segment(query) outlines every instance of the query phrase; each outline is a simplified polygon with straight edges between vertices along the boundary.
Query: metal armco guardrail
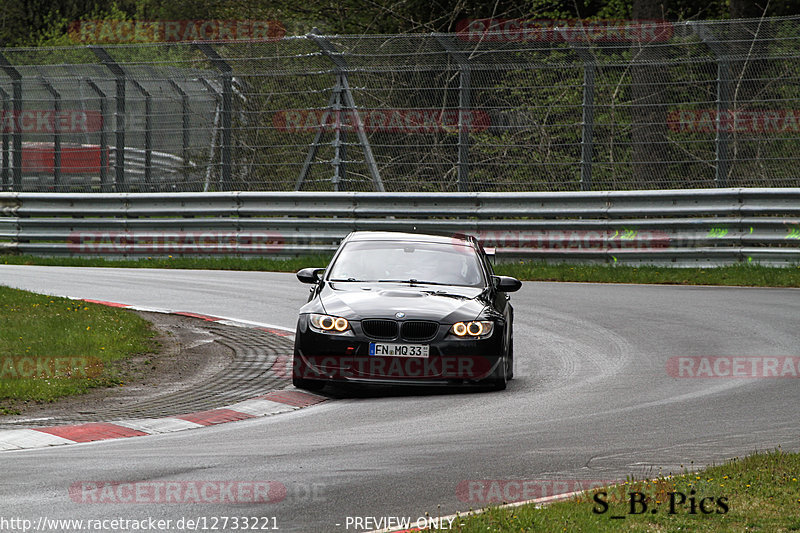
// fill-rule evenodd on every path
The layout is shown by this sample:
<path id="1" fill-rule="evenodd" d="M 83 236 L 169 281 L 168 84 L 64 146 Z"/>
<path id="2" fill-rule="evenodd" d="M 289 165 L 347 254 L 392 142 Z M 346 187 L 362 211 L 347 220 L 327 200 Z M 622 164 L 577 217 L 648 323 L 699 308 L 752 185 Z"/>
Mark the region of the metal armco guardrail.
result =
<path id="1" fill-rule="evenodd" d="M 541 193 L 352 193 L 282 192 L 54 194 L 46 193 L 0 193 L 0 250 L 10 253 L 59 256 L 154 257 L 172 256 L 243 255 L 293 256 L 334 251 L 341 237 L 354 230 L 382 230 L 474 234 L 487 247 L 494 247 L 499 259 L 531 259 L 553 261 L 645 263 L 684 265 L 721 264 L 749 261 L 771 264 L 800 263 L 800 189 L 748 189 Z"/>

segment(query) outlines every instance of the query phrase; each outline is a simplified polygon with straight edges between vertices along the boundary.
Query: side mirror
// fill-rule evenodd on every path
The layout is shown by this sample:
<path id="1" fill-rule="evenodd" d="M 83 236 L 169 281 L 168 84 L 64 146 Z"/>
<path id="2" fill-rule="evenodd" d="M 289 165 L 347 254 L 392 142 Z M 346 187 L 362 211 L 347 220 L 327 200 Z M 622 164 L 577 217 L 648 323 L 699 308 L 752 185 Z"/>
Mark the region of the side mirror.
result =
<path id="1" fill-rule="evenodd" d="M 325 270 L 324 268 L 309 267 L 302 269 L 296 273 L 297 279 L 303 283 L 311 284 L 315 284 L 320 281 L 321 277 Z"/>
<path id="2" fill-rule="evenodd" d="M 522 284 L 518 279 L 512 277 L 506 276 L 493 276 L 493 280 L 494 286 L 499 292 L 516 292 L 521 288 Z"/>

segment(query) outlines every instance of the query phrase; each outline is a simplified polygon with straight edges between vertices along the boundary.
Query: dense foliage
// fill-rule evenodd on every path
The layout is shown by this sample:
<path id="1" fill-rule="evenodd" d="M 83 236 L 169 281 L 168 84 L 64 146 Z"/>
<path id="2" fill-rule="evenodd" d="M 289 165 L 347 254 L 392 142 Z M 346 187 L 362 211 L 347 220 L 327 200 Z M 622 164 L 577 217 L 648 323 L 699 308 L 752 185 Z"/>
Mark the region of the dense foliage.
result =
<path id="1" fill-rule="evenodd" d="M 305 34 L 315 26 L 323 33 L 402 33 L 409 32 L 454 31 L 459 20 L 473 18 L 603 18 L 607 19 L 658 18 L 669 20 L 717 19 L 800 14 L 800 0 L 788 0 L 781 2 L 756 2 L 744 0 L 497 0 L 488 2 L 476 0 L 313 0 L 294 2 L 283 0 L 186 0 L 179 2 L 160 0 L 25 0 L 0 2 L 0 47 L 70 44 L 67 35 L 70 22 L 95 19 L 127 20 L 244 19 L 281 21 L 289 35 Z"/>

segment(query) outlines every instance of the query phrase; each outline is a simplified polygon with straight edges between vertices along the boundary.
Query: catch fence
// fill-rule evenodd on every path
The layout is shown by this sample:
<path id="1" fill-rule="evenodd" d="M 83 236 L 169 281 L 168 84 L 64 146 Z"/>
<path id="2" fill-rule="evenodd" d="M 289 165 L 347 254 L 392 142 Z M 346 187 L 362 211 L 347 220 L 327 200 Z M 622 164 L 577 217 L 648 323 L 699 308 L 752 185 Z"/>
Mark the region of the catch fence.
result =
<path id="1" fill-rule="evenodd" d="M 517 21 L 469 21 L 450 34 L 301 36 L 262 41 L 173 43 L 0 50 L 1 149 L 0 188 L 7 191 L 104 192 L 320 191 L 471 192 L 630 190 L 731 187 L 797 187 L 800 183 L 800 17 L 751 20 L 692 22 L 641 21 L 521 23 Z"/>

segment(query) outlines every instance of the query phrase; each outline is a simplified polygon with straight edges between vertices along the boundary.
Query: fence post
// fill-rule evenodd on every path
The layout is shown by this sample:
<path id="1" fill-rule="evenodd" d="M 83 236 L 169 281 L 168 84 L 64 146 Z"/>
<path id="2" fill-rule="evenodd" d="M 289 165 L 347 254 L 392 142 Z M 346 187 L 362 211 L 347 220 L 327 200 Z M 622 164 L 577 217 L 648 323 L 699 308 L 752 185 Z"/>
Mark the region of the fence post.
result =
<path id="1" fill-rule="evenodd" d="M 107 170 L 108 164 L 108 145 L 106 129 L 107 115 L 107 95 L 90 79 L 86 79 L 87 83 L 92 90 L 97 94 L 100 100 L 100 113 L 101 117 L 100 140 L 100 188 L 101 192 L 111 192 L 112 187 L 108 180 Z"/>
<path id="2" fill-rule="evenodd" d="M 348 190 L 347 183 L 345 179 L 346 175 L 347 157 L 347 131 L 340 131 L 340 138 L 338 145 L 340 163 L 339 165 L 341 172 L 341 183 L 339 183 L 336 190 L 340 191 L 344 191 Z"/>
<path id="3" fill-rule="evenodd" d="M 144 173 L 146 188 L 153 191 L 152 180 L 152 143 L 151 102 L 151 94 L 137 81 L 132 79 L 131 82 L 144 97 L 145 101 L 145 168 Z"/>
<path id="4" fill-rule="evenodd" d="M 208 92 L 212 95 L 215 101 L 215 111 L 213 123 L 213 129 L 209 155 L 209 163 L 206 168 L 206 174 L 203 188 L 203 192 L 208 192 L 210 186 L 212 166 L 217 142 L 217 134 L 219 126 L 219 120 L 221 112 L 221 97 L 219 94 L 209 81 L 202 77 L 198 78 Z"/>
<path id="5" fill-rule="evenodd" d="M 592 191 L 593 138 L 594 106 L 594 87 L 595 65 L 592 63 L 585 63 L 584 69 L 583 107 L 582 124 L 581 157 L 581 191 Z"/>
<path id="6" fill-rule="evenodd" d="M 230 190 L 232 186 L 232 157 L 231 153 L 232 149 L 232 83 L 233 71 L 231 66 L 207 43 L 195 43 L 195 47 L 203 53 L 220 72 L 222 76 L 222 136 L 221 159 L 221 179 L 220 188 L 224 191 Z"/>
<path id="7" fill-rule="evenodd" d="M 574 48 L 584 63 L 583 74 L 583 87 L 581 137 L 581 170 L 580 183 L 582 191 L 592 191 L 593 141 L 594 111 L 595 64 L 593 55 L 587 48 L 578 46 Z"/>
<path id="8" fill-rule="evenodd" d="M 20 125 L 20 121 L 22 110 L 22 76 L 8 61 L 4 55 L 0 51 L 0 69 L 5 71 L 12 81 L 12 105 L 13 111 L 12 152 L 13 156 L 11 161 L 13 190 L 21 191 L 22 185 L 22 131 Z"/>
<path id="9" fill-rule="evenodd" d="M 0 122 L 0 127 L 2 135 L 2 166 L 0 184 L 0 190 L 5 190 L 10 188 L 9 177 L 9 166 L 10 146 L 9 131 L 5 128 L 5 124 L 9 123 L 14 124 L 14 121 L 8 121 L 9 106 L 9 94 L 0 87 L 0 98 L 2 98 L 2 122 Z"/>
<path id="10" fill-rule="evenodd" d="M 124 170 L 125 164 L 125 123 L 126 77 L 124 71 L 103 48 L 95 45 L 87 46 L 98 58 L 114 75 L 116 79 L 116 106 L 115 129 L 116 142 L 115 153 L 115 183 L 117 192 L 126 192 L 126 187 Z"/>
<path id="11" fill-rule="evenodd" d="M 54 113 L 53 128 L 53 168 L 54 190 L 58 191 L 62 188 L 61 177 L 62 164 L 61 163 L 61 134 L 60 130 L 61 96 L 55 89 L 43 76 L 40 81 L 53 98 L 53 109 Z"/>
<path id="12" fill-rule="evenodd" d="M 342 108 L 342 74 L 338 74 L 337 79 L 336 86 L 334 90 L 335 100 L 333 107 L 334 115 L 334 139 L 333 143 L 334 151 L 333 165 L 334 169 L 334 175 L 332 179 L 333 187 L 336 192 L 346 189 L 346 165 L 345 161 L 346 155 L 346 136 L 342 129 L 342 118 L 341 114 Z"/>
<path id="13" fill-rule="evenodd" d="M 184 179 L 188 181 L 189 157 L 188 153 L 189 137 L 189 115 L 188 96 L 175 81 L 170 79 L 169 82 L 173 89 L 179 94 L 181 99 L 182 121 L 182 149 L 183 171 Z"/>
<path id="14" fill-rule="evenodd" d="M 716 57 L 717 71 L 716 90 L 717 88 L 715 131 L 715 183 L 718 188 L 727 187 L 728 177 L 730 168 L 729 151 L 729 132 L 722 116 L 728 116 L 731 108 L 731 86 L 732 82 L 730 71 L 729 55 L 722 43 L 714 39 L 707 27 L 695 21 L 691 21 L 687 23 L 692 30 L 708 47 Z"/>
<path id="15" fill-rule="evenodd" d="M 469 130 L 471 121 L 466 120 L 467 112 L 474 119 L 471 109 L 471 70 L 469 59 L 449 42 L 445 36 L 437 34 L 436 39 L 445 50 L 447 54 L 454 58 L 459 63 L 459 105 L 458 126 L 459 130 L 458 145 L 458 157 L 457 188 L 458 192 L 470 191 L 469 178 L 469 149 L 470 145 Z"/>
<path id="16" fill-rule="evenodd" d="M 716 162 L 715 181 L 718 187 L 727 187 L 730 161 L 729 156 L 729 149 L 730 135 L 727 124 L 723 122 L 723 117 L 728 115 L 731 108 L 731 74 L 729 61 L 723 57 L 718 57 L 717 64 L 717 87 L 716 118 L 715 122 L 716 130 L 715 146 Z"/>

